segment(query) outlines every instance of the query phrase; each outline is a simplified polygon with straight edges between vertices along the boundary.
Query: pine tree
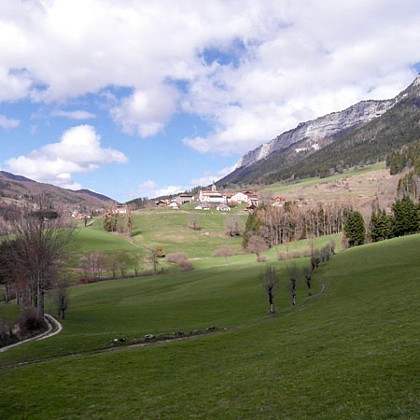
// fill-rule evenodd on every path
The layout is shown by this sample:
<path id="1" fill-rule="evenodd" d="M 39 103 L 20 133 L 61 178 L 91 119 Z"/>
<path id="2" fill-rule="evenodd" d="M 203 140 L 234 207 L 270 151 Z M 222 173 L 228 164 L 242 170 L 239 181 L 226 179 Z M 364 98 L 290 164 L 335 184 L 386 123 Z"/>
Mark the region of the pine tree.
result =
<path id="1" fill-rule="evenodd" d="M 372 211 L 371 221 L 369 225 L 370 235 L 373 242 L 375 242 L 388 239 L 392 237 L 393 229 L 393 217 L 386 214 L 385 210 Z"/>
<path id="2" fill-rule="evenodd" d="M 249 239 L 253 236 L 257 234 L 261 226 L 261 222 L 259 218 L 258 217 L 257 211 L 253 211 L 255 212 L 250 212 L 247 219 L 243 236 L 243 249 L 247 248 Z"/>
<path id="3" fill-rule="evenodd" d="M 392 208 L 394 215 L 394 232 L 393 232 L 395 236 L 401 236 L 418 232 L 420 229 L 420 219 L 419 215 L 418 208 L 408 196 L 404 196 L 401 200 L 396 200 Z"/>
<path id="4" fill-rule="evenodd" d="M 360 212 L 356 211 L 350 211 L 347 215 L 345 220 L 344 231 L 347 238 L 350 246 L 356 246 L 364 244 L 365 238 L 365 227 L 363 218 Z"/>

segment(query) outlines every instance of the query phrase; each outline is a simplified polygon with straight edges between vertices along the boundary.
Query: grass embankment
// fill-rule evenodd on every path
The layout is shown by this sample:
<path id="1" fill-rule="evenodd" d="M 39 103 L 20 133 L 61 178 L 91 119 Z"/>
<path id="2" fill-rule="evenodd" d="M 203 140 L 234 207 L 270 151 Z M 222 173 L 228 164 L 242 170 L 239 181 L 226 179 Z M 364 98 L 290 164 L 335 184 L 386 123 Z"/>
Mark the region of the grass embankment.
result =
<path id="1" fill-rule="evenodd" d="M 134 243 L 145 247 L 162 246 L 165 253 L 184 252 L 188 258 L 201 258 L 211 256 L 214 251 L 223 245 L 228 244 L 237 252 L 241 251 L 242 238 L 238 237 L 229 237 L 225 234 L 227 230 L 226 223 L 227 218 L 232 217 L 236 217 L 244 225 L 248 214 L 242 209 L 225 213 L 215 210 L 204 211 L 191 209 L 187 210 L 170 210 L 162 209 L 142 210 L 137 214 L 133 214 L 133 222 L 136 227 L 132 230 L 137 234 L 132 238 Z M 193 230 L 190 226 L 192 217 L 197 218 L 199 230 Z"/>
<path id="2" fill-rule="evenodd" d="M 266 303 L 258 277 L 260 265 L 249 263 L 202 269 L 176 276 L 169 275 L 140 281 L 125 280 L 73 288 L 72 307 L 61 334 L 43 342 L 25 345 L 0 356 L 1 363 L 66 353 L 69 348 L 83 348 L 86 335 L 95 334 L 107 339 L 111 334 L 126 335 L 133 333 L 153 332 L 207 325 L 227 326 L 245 324 L 242 328 L 186 341 L 84 356 L 47 361 L 33 365 L 3 369 L 0 396 L 0 412 L 3 418 L 117 418 L 415 418 L 419 413 L 418 324 L 416 289 L 418 285 L 420 234 L 351 249 L 337 255 L 317 273 L 316 284 L 326 283 L 327 289 L 323 295 L 290 312 L 284 277 L 277 301 L 279 316 L 266 316 Z M 302 287 L 299 302 L 305 299 Z"/>
<path id="3" fill-rule="evenodd" d="M 353 169 L 341 174 L 337 174 L 324 178 L 312 178 L 301 180 L 295 183 L 277 183 L 264 187 L 263 192 L 270 193 L 282 196 L 288 201 L 301 200 L 312 205 L 338 202 L 351 204 L 355 208 L 369 216 L 371 212 L 372 201 L 379 197 L 381 207 L 386 208 L 390 208 L 395 199 L 399 177 L 401 176 L 397 175 L 390 176 L 389 169 L 385 169 L 385 162 L 375 164 L 357 169 Z"/>

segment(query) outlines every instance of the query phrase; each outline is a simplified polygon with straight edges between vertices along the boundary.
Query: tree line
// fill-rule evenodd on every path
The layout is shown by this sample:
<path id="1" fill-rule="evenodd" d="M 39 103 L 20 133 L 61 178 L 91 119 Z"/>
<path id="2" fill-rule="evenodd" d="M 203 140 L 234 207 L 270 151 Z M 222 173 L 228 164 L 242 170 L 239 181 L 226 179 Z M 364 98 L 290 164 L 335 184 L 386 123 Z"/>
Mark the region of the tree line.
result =
<path id="1" fill-rule="evenodd" d="M 420 198 L 420 140 L 417 141 L 405 146 L 399 150 L 391 153 L 387 156 L 386 163 L 387 166 L 390 170 L 391 175 L 402 173 L 405 170 L 409 171 L 399 180 L 397 191 L 400 197 L 407 195 L 415 201 Z"/>
<path id="2" fill-rule="evenodd" d="M 243 235 L 243 247 L 248 249 L 250 238 L 257 236 L 262 238 L 268 247 L 279 245 L 283 243 L 338 233 L 343 230 L 346 215 L 351 211 L 351 206 L 347 204 L 336 203 L 320 205 L 312 207 L 300 207 L 296 202 L 287 202 L 281 207 L 267 206 L 263 205 L 253 212 L 249 214 Z"/>
<path id="3" fill-rule="evenodd" d="M 377 199 L 373 204 L 372 212 L 369 223 L 366 225 L 360 212 L 356 211 L 349 212 L 345 220 L 344 231 L 347 241 L 348 246 L 355 246 L 364 244 L 367 238 L 374 242 L 376 242 L 401 236 L 418 233 L 420 232 L 420 201 L 416 204 L 407 194 L 400 199 L 396 199 L 392 207 L 392 213 L 388 214 L 385 210 L 380 208 Z"/>

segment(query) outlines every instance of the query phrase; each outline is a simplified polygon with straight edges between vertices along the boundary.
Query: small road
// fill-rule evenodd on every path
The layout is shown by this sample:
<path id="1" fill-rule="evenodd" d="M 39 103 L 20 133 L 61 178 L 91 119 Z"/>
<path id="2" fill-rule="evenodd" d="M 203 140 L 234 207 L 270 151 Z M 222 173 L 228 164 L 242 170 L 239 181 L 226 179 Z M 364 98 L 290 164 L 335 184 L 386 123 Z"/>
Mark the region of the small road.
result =
<path id="1" fill-rule="evenodd" d="M 4 352 L 12 348 L 28 342 L 39 341 L 53 336 L 61 332 L 63 328 L 62 324 L 50 314 L 45 314 L 44 317 L 48 327 L 47 331 L 35 336 L 19 342 L 6 346 L 0 348 L 0 353 Z"/>

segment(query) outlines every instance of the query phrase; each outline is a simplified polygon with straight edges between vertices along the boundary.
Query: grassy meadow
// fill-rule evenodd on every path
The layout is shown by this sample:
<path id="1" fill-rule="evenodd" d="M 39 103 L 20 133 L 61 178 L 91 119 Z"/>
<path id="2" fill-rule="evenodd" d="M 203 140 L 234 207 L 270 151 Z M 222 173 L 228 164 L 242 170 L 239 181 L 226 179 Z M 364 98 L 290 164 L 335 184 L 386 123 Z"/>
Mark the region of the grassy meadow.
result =
<path id="1" fill-rule="evenodd" d="M 295 183 L 277 183 L 266 186 L 262 191 L 263 193 L 283 196 L 287 201 L 304 200 L 309 204 L 339 202 L 344 203 L 348 203 L 368 217 L 371 213 L 372 203 L 375 198 L 378 198 L 381 208 L 390 208 L 395 199 L 399 176 L 389 174 L 389 169 L 386 169 L 384 161 L 376 164 L 350 170 L 342 174 L 336 174 L 322 179 L 316 178 L 311 178 L 299 181 Z"/>
<path id="2" fill-rule="evenodd" d="M 277 314 L 270 317 L 259 276 L 262 265 L 255 262 L 255 256 L 239 255 L 229 258 L 226 265 L 223 258 L 197 260 L 193 271 L 163 274 L 144 278 L 122 279 L 75 287 L 71 291 L 71 305 L 61 333 L 47 340 L 23 345 L 0 354 L 1 383 L 0 392 L 0 418 L 236 418 L 385 418 L 417 418 L 419 410 L 419 349 L 418 336 L 419 326 L 416 293 L 418 286 L 420 234 L 350 249 L 339 253 L 316 272 L 314 296 L 307 297 L 302 279 L 298 287 L 298 307 L 291 308 L 285 271 L 290 261 L 276 261 L 272 250 L 267 259 L 279 269 L 280 285 L 276 300 Z M 113 351 L 95 352 L 111 346 L 111 339 L 124 336 L 128 343 L 145 334 L 170 333 L 177 330 L 204 329 L 209 326 L 228 329 L 183 341 L 155 344 L 145 347 L 119 347 Z M 298 264 L 307 264 L 307 258 L 293 260 Z M 26 361 L 34 364 L 17 365 Z"/>
<path id="3" fill-rule="evenodd" d="M 342 250 L 340 234 L 282 245 L 264 252 L 266 263 L 257 263 L 255 255 L 242 253 L 242 237 L 226 236 L 228 218 L 234 217 L 244 225 L 247 215 L 241 206 L 228 213 L 195 210 L 192 204 L 179 210 L 155 208 L 133 212 L 133 236 L 104 232 L 100 217 L 86 227 L 78 226 L 71 249 L 69 279 L 81 277 L 80 261 L 89 251 L 123 257 L 129 275 L 135 269 L 151 271 L 150 250 L 160 245 L 165 253 L 184 252 L 193 264 L 193 270 L 184 271 L 160 258 L 157 274 L 103 281 L 70 287 L 70 303 L 61 333 L 45 340 L 21 345 L 0 354 L 0 419 L 159 418 L 236 419 L 240 418 L 289 419 L 411 419 L 418 418 L 420 386 L 419 326 L 417 295 L 420 266 L 420 234 Z M 325 201 L 334 196 L 345 201 L 350 197 L 367 207 L 368 198 L 386 191 L 391 194 L 395 179 L 389 180 L 381 164 L 321 180 L 306 180 L 293 185 L 275 184 L 266 191 L 293 200 L 304 198 Z M 300 268 L 309 265 L 308 249 L 324 247 L 331 240 L 335 240 L 337 253 L 326 265 L 318 268 L 313 279 L 313 295 L 308 297 L 302 273 L 298 278 L 297 306 L 292 307 L 286 269 L 293 263 Z M 271 316 L 259 275 L 267 262 L 278 269 L 279 285 L 275 300 L 276 314 Z M 204 333 L 184 340 L 143 344 L 145 334 L 174 336 L 179 330 L 188 333 L 195 330 Z M 13 304 L 0 304 L 0 319 L 15 320 L 21 310 Z M 212 257 L 213 251 L 227 244 L 236 252 L 231 258 Z M 47 312 L 56 315 L 52 291 L 47 298 Z M 189 228 L 193 216 L 197 217 L 200 230 Z M 122 337 L 124 343 L 114 343 Z M 109 275 L 109 268 L 102 274 Z"/>

